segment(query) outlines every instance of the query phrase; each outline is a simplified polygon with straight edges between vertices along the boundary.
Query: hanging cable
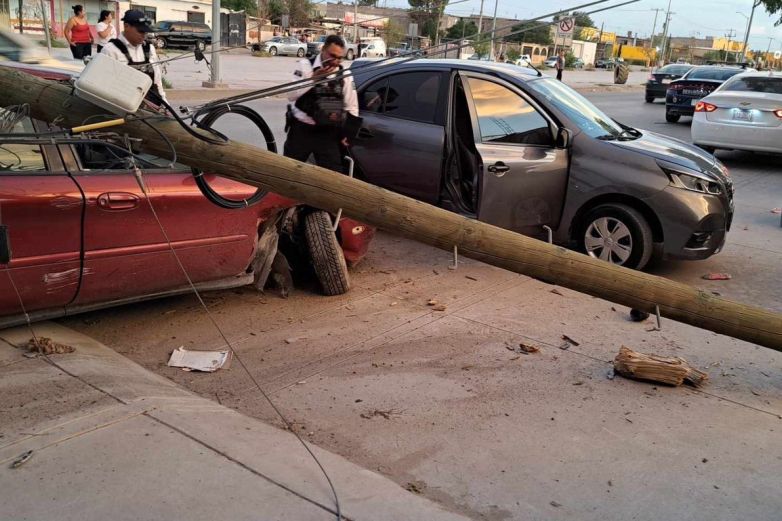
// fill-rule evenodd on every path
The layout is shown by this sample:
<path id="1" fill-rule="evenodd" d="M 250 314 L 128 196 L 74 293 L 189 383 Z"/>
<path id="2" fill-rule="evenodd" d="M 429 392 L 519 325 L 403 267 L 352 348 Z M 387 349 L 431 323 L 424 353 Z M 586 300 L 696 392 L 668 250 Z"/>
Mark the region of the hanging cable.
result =
<path id="1" fill-rule="evenodd" d="M 341 508 L 336 489 L 326 469 L 312 450 L 298 433 L 292 423 L 277 406 L 263 388 L 247 366 L 225 334 L 215 318 L 209 310 L 178 255 L 155 209 L 143 179 L 143 173 L 134 162 L 132 166 L 135 177 L 153 216 L 174 258 L 191 289 L 211 322 L 234 357 L 263 397 L 272 408 L 287 428 L 297 439 L 309 454 L 324 476 L 330 488 L 334 498 L 337 521 L 342 521 Z M 134 155 L 131 154 L 131 162 Z"/>

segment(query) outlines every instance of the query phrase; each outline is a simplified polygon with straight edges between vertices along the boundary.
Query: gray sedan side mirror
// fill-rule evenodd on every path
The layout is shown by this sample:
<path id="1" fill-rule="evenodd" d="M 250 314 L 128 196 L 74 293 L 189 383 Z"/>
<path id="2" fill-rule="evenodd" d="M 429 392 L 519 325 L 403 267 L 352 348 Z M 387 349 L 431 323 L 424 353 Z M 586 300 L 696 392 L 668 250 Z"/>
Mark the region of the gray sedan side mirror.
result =
<path id="1" fill-rule="evenodd" d="M 567 149 L 571 147 L 573 134 L 568 128 L 562 127 L 557 130 L 556 142 L 555 144 L 557 148 L 563 149 Z"/>

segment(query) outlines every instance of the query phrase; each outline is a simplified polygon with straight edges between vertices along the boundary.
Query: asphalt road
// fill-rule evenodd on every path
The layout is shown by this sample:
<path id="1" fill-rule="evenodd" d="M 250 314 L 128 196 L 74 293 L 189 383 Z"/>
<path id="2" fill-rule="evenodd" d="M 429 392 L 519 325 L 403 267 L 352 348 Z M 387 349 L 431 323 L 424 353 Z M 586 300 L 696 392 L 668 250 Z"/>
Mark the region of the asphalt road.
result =
<path id="1" fill-rule="evenodd" d="M 782 162 L 778 156 L 718 150 L 717 155 L 729 168 L 736 186 L 736 214 L 725 248 L 721 253 L 703 261 L 665 261 L 649 268 L 652 273 L 717 292 L 726 297 L 756 304 L 782 312 L 782 292 L 767 289 L 779 286 L 782 279 L 782 232 L 779 215 L 770 213 L 773 208 L 782 207 Z M 665 122 L 663 102 L 648 104 L 643 101 L 643 92 L 626 93 L 587 93 L 587 97 L 614 118 L 630 126 L 662 134 L 690 142 L 690 118 L 683 118 L 677 125 Z M 284 142 L 283 117 L 287 102 L 283 99 L 269 98 L 248 104 L 263 115 L 275 134 L 279 152 Z M 251 126 L 241 116 L 227 115 L 217 123 L 217 128 L 236 140 L 262 146 Z M 728 272 L 733 278 L 729 281 L 704 281 L 703 275 L 711 272 Z"/>

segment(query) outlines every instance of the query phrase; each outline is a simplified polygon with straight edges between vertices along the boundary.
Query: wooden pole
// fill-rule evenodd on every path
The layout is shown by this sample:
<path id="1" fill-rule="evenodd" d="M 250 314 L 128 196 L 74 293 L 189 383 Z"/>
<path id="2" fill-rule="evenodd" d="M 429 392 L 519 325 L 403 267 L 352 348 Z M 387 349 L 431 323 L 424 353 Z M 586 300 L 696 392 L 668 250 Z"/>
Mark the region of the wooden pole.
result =
<path id="1" fill-rule="evenodd" d="M 176 148 L 180 162 L 251 185 L 261 187 L 333 213 L 342 207 L 344 215 L 402 236 L 449 251 L 457 246 L 461 255 L 623 305 L 651 312 L 659 305 L 661 316 L 782 351 L 782 315 L 764 309 L 727 300 L 690 286 L 663 278 L 624 268 L 453 213 L 333 172 L 243 144 L 214 145 L 190 136 L 176 121 L 154 119 L 149 122 L 166 135 Z M 106 112 L 72 95 L 68 86 L 41 79 L 8 67 L 0 67 L 0 107 L 29 103 L 33 117 L 49 122 L 57 120 L 59 125 L 66 128 L 81 125 L 86 118 Z M 142 122 L 131 121 L 116 130 L 142 140 L 141 149 L 168 158 L 170 148 Z"/>

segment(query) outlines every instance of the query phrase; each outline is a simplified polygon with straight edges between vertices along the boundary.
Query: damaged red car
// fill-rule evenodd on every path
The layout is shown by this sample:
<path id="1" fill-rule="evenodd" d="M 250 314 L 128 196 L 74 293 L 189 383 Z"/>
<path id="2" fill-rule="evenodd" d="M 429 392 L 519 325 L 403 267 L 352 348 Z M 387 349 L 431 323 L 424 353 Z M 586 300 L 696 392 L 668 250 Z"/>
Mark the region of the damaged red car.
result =
<path id="1" fill-rule="evenodd" d="M 299 245 L 295 251 L 307 255 L 325 295 L 345 293 L 349 287 L 347 266 L 357 263 L 365 255 L 375 229 L 343 217 L 334 232 L 332 216 L 275 194 L 268 194 L 256 204 L 240 209 L 224 209 L 208 201 L 200 191 L 188 166 L 170 165 L 168 160 L 144 154 L 134 155 L 148 190 L 148 202 L 124 153 L 107 143 L 32 144 L 13 142 L 13 135 L 41 133 L 49 130 L 48 124 L 25 117 L 19 118 L 0 144 L 0 328 L 25 322 L 25 312 L 34 320 L 53 318 L 106 307 L 192 291 L 170 248 L 174 249 L 198 289 L 222 289 L 254 284 L 261 290 L 269 279 L 283 285 L 290 276 L 288 261 L 278 248 L 278 240 L 284 236 L 286 245 Z M 251 197 L 256 188 L 213 175 L 204 175 L 211 187 L 225 198 L 240 200 Z"/>

